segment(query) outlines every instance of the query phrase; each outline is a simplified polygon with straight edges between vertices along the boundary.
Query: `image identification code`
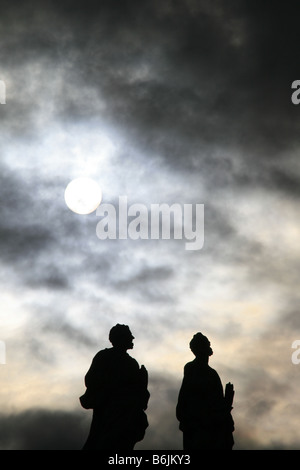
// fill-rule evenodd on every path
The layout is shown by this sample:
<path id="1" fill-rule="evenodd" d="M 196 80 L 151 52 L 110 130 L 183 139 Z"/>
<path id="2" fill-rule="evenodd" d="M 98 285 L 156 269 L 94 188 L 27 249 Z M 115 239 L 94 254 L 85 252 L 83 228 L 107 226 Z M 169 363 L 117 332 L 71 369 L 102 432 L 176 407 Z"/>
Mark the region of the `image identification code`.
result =
<path id="1" fill-rule="evenodd" d="M 145 458 L 141 456 L 123 456 L 116 454 L 108 458 L 108 464 L 115 465 L 132 465 L 138 468 L 142 463 L 156 465 L 162 465 L 167 467 L 171 465 L 182 465 L 182 464 L 186 465 L 190 464 L 190 455 L 177 455 L 179 454 L 171 455 L 167 454 L 159 455 L 154 454 L 152 457 Z"/>

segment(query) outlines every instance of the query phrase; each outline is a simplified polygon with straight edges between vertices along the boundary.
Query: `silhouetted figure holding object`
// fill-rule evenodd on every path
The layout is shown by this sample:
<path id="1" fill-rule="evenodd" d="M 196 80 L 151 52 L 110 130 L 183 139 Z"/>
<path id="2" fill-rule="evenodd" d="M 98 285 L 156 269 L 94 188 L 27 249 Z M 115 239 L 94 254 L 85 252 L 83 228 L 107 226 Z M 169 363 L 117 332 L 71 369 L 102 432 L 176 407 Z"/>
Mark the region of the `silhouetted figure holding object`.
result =
<path id="1" fill-rule="evenodd" d="M 87 409 L 93 408 L 93 416 L 89 436 L 82 450 L 132 450 L 137 442 L 143 439 L 148 423 L 146 411 L 150 395 L 147 389 L 148 383 L 148 374 L 144 366 L 139 367 L 137 361 L 128 354 L 127 350 L 133 348 L 133 336 L 128 326 L 117 324 L 110 330 L 109 339 L 113 347 L 99 351 L 94 358 L 85 378 L 86 392 L 80 399 L 81 405 Z"/>
<path id="2" fill-rule="evenodd" d="M 234 423 L 231 414 L 232 406 L 234 395 L 233 385 L 230 383 L 226 384 L 225 396 L 223 392 L 223 387 L 218 373 L 208 365 L 209 358 L 213 353 L 208 339 L 201 333 L 197 333 L 193 337 L 190 343 L 190 348 L 196 357 L 194 360 L 186 364 L 184 368 L 184 375 L 178 398 L 176 410 L 176 416 L 180 423 L 179 428 L 183 433 L 183 450 L 232 450 L 234 443 L 233 435 L 234 427 Z"/>

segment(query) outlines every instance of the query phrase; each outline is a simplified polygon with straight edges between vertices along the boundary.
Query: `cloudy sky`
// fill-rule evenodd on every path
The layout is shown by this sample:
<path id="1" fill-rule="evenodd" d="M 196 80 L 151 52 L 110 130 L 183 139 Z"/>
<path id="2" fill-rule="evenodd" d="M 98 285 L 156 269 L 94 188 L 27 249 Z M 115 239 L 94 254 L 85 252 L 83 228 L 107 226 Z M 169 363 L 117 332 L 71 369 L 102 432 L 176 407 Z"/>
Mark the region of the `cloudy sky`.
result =
<path id="1" fill-rule="evenodd" d="M 174 414 L 185 362 L 193 359 L 187 343 L 198 330 L 209 336 L 214 352 L 209 364 L 218 371 L 224 386 L 229 380 L 235 385 L 235 449 L 300 449 L 300 365 L 292 364 L 292 342 L 300 338 L 299 300 L 300 236 L 299 204 L 300 190 L 299 129 L 300 107 L 291 102 L 291 83 L 299 78 L 298 15 L 293 2 L 236 0 L 165 0 L 36 1 L 10 2 L 1 0 L 0 33 L 0 79 L 5 85 L 6 103 L 0 105 L 0 178 L 1 318 L 0 339 L 5 347 L 6 363 L 0 365 L 0 449 L 80 449 L 87 436 L 92 413 L 81 408 L 77 398 L 84 392 L 84 376 L 96 351 L 109 346 L 108 332 L 115 323 L 128 323 L 136 339 L 131 355 L 148 368 L 150 397 L 148 412 L 149 429 L 137 449 L 182 449 L 182 437 Z M 102 187 L 103 203 L 117 205 L 119 196 L 127 196 L 129 204 L 205 204 L 204 243 L 202 250 L 185 250 L 185 240 L 99 240 L 95 230 L 100 219 L 96 212 L 81 216 L 69 210 L 64 201 L 64 190 L 72 178 L 90 176 Z"/>

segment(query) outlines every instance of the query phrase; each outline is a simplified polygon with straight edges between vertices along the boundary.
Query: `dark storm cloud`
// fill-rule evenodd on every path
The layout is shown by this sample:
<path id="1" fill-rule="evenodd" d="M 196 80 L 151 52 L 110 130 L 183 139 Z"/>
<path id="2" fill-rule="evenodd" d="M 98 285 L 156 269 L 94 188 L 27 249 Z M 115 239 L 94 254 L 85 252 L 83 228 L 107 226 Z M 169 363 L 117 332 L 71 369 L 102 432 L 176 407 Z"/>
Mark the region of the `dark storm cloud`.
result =
<path id="1" fill-rule="evenodd" d="M 107 74 L 111 79 L 107 87 L 104 78 L 104 89 L 115 120 L 123 125 L 129 122 L 132 130 L 137 127 L 136 137 L 143 144 L 163 152 L 167 160 L 182 167 L 191 164 L 191 157 L 198 145 L 216 142 L 220 145 L 246 147 L 256 152 L 255 161 L 266 151 L 277 153 L 279 149 L 288 144 L 296 125 L 289 97 L 290 91 L 289 73 L 293 74 L 293 61 L 285 59 L 287 54 L 291 60 L 297 28 L 295 22 L 288 17 L 278 4 L 272 4 L 272 17 L 266 4 L 257 9 L 247 2 L 228 2 L 226 6 L 219 4 L 219 13 L 213 8 L 205 8 L 203 2 L 193 10 L 187 7 L 188 3 L 173 3 L 167 14 L 155 3 L 146 7 L 129 4 L 120 12 L 123 19 L 118 23 L 118 31 L 108 40 L 108 36 L 97 36 L 102 41 L 104 52 L 98 55 L 99 62 L 95 61 L 93 69 L 87 65 L 86 80 L 93 80 L 101 86 L 101 76 Z M 153 67 L 154 79 L 130 80 L 130 63 L 133 71 L 141 65 L 148 60 Z M 284 27 L 284 34 L 278 32 L 282 19 L 290 23 L 290 28 Z M 233 38 L 238 33 L 242 36 L 240 46 L 234 45 Z M 152 51 L 157 51 L 158 60 L 151 62 Z M 147 39 L 147 47 L 140 47 Z M 282 123 L 283 112 L 286 119 Z"/>
<path id="2" fill-rule="evenodd" d="M 169 303 L 173 301 L 171 294 L 171 292 L 166 289 L 166 283 L 173 278 L 174 274 L 173 270 L 168 266 L 152 267 L 145 265 L 139 270 L 137 269 L 133 274 L 125 279 L 117 281 L 111 280 L 114 284 L 116 288 L 122 292 L 134 292 L 141 300 L 155 302 L 160 302 L 164 301 Z"/>
<path id="3" fill-rule="evenodd" d="M 292 164 L 288 171 L 281 169 L 274 169 L 269 173 L 268 178 L 266 182 L 267 187 L 271 187 L 274 191 L 278 191 L 278 192 L 298 199 L 300 195 L 300 175 L 297 174 L 297 172 L 293 172 L 294 169 Z"/>
<path id="4" fill-rule="evenodd" d="M 81 345 L 95 347 L 97 346 L 97 342 L 93 340 L 90 336 L 85 333 L 82 328 L 77 328 L 63 319 L 60 321 L 56 318 L 51 320 L 47 320 L 41 327 L 41 331 L 49 337 L 49 335 L 53 334 L 57 336 L 61 336 L 63 339 L 68 341 L 77 345 Z"/>
<path id="5" fill-rule="evenodd" d="M 164 5 L 157 2 L 117 2 L 112 10 L 110 2 L 88 2 L 83 9 L 81 3 L 62 2 L 58 5 L 47 1 L 41 10 L 35 1 L 16 10 L 8 7 L 8 18 L 14 14 L 15 31 L 7 32 L 7 47 L 5 57 L 13 57 L 18 43 L 17 53 L 24 62 L 33 57 L 40 59 L 47 57 L 53 64 L 65 62 L 67 69 L 66 81 L 56 95 L 61 111 L 65 108 L 65 119 L 81 113 L 75 99 L 68 100 L 68 90 L 76 88 L 84 93 L 84 87 L 93 87 L 103 93 L 108 106 L 106 110 L 107 119 L 126 129 L 140 145 L 162 153 L 168 162 L 181 168 L 193 166 L 193 158 L 202 160 L 200 155 L 194 155 L 198 148 L 214 141 L 219 145 L 252 149 L 255 154 L 251 157 L 257 162 L 267 151 L 270 158 L 293 143 L 297 122 L 294 109 L 290 104 L 290 81 L 296 78 L 294 60 L 297 26 L 294 15 L 290 15 L 290 9 L 283 10 L 278 2 L 265 2 L 258 7 L 248 2 L 219 2 L 210 7 L 203 2 L 168 2 Z M 25 17 L 31 20 L 31 31 L 21 26 Z M 146 65 L 150 72 L 143 77 L 142 71 Z M 93 103 L 89 102 L 89 111 L 93 114 Z"/>
<path id="6" fill-rule="evenodd" d="M 89 431 L 91 417 L 89 413 L 83 414 L 75 411 L 69 412 L 58 410 L 52 411 L 40 409 L 31 409 L 23 412 L 9 415 L 0 414 L 0 450 L 81 450 Z M 136 445 L 136 450 L 167 450 L 182 449 L 182 437 L 175 418 L 171 416 L 173 411 L 171 407 L 166 410 L 160 410 L 160 415 L 151 419 L 144 440 Z M 247 429 L 239 429 L 236 437 L 236 450 L 264 448 L 247 433 Z M 283 444 L 274 442 L 271 449 L 286 449 Z M 297 442 L 288 447 L 298 449 Z"/>
<path id="7" fill-rule="evenodd" d="M 281 153 L 293 148 L 297 139 L 298 112 L 290 101 L 291 81 L 296 79 L 295 53 L 297 28 L 296 15 L 290 15 L 290 9 L 283 9 L 280 2 L 263 2 L 258 8 L 251 2 L 216 2 L 212 7 L 203 2 L 116 2 L 113 9 L 108 1 L 82 3 L 65 1 L 58 4 L 46 1 L 42 10 L 37 2 L 4 9 L 3 23 L 14 20 L 4 36 L 4 43 L 1 60 L 6 64 L 17 68 L 31 61 L 38 60 L 45 68 L 40 80 L 45 83 L 61 73 L 62 80 L 53 84 L 53 92 L 47 99 L 54 104 L 56 117 L 64 121 L 100 116 L 97 99 L 87 99 L 86 91 L 92 88 L 105 103 L 104 119 L 118 128 L 141 149 L 161 156 L 172 171 L 199 171 L 208 189 L 216 186 L 222 188 L 253 184 L 262 188 L 269 179 L 268 164 L 275 165 L 273 187 L 277 182 L 282 191 L 299 194 L 296 183 L 281 166 Z M 34 129 L 33 108 L 29 101 L 38 102 L 44 90 L 28 97 L 28 90 L 33 75 L 24 80 L 24 102 L 12 102 L 6 119 L 13 129 L 17 122 Z M 232 159 L 225 155 L 225 149 L 237 151 L 242 164 L 238 171 L 233 166 Z M 26 18 L 31 24 L 30 30 L 23 26 Z"/>
<path id="8" fill-rule="evenodd" d="M 31 335 L 27 335 L 27 340 L 22 342 L 22 346 L 24 353 L 28 352 L 31 359 L 34 358 L 34 361 L 39 363 L 46 364 L 52 367 L 57 364 L 57 358 L 53 352 L 53 349 L 42 340 L 40 338 L 40 333 L 36 327 L 34 333 L 36 337 L 31 337 L 33 329 L 29 330 L 30 334 Z"/>
<path id="9" fill-rule="evenodd" d="M 299 306 L 299 300 L 296 293 L 295 298 L 290 299 L 290 305 L 287 305 L 285 310 L 280 317 L 280 319 L 278 322 L 278 326 L 280 329 L 280 331 L 284 331 L 289 333 L 293 333 L 300 334 L 300 320 L 298 304 Z"/>
<path id="10" fill-rule="evenodd" d="M 37 205 L 30 189 L 30 185 L 23 181 L 18 175 L 14 175 L 3 166 L 0 176 L 0 199 L 2 202 L 0 210 L 1 223 L 0 234 L 0 243 L 2 246 L 2 258 L 8 262 L 15 262 L 19 259 L 26 257 L 33 258 L 33 254 L 48 249 L 52 244 L 54 240 L 52 234 L 48 231 L 46 227 L 39 224 L 38 217 L 34 220 L 34 216 L 28 223 L 27 220 L 29 213 L 31 218 Z"/>
<path id="11" fill-rule="evenodd" d="M 27 277 L 27 284 L 33 287 L 38 288 L 40 287 L 57 290 L 63 289 L 67 289 L 70 285 L 67 275 L 60 271 L 60 269 L 50 263 L 45 267 L 44 272 L 39 268 L 37 273 L 33 272 L 31 277 Z"/>
<path id="12" fill-rule="evenodd" d="M 51 411 L 37 408 L 10 415 L 0 414 L 0 448 L 3 450 L 80 450 L 85 441 L 88 430 L 88 417 L 76 412 L 56 411 Z"/>
<path id="13" fill-rule="evenodd" d="M 30 256 L 48 246 L 49 242 L 51 242 L 51 236 L 48 231 L 44 230 L 37 226 L 32 226 L 23 229 L 23 233 L 19 233 L 17 227 L 9 228 L 1 227 L 1 234 L 0 243 L 6 248 L 3 258 L 8 260 L 13 261 L 18 258 L 23 254 L 30 257 Z"/>

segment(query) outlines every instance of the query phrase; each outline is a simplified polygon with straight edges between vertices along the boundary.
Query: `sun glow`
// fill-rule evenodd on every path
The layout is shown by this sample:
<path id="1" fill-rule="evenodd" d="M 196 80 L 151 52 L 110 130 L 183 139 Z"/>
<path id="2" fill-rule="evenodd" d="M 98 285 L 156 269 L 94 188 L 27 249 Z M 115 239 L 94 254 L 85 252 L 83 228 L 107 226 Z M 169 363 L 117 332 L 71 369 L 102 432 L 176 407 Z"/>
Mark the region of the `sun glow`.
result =
<path id="1" fill-rule="evenodd" d="M 89 214 L 95 211 L 101 202 L 102 198 L 102 193 L 101 189 L 97 183 L 93 179 L 85 177 L 81 177 L 75 179 L 70 182 L 66 188 L 64 198 L 65 196 L 65 202 L 69 209 L 78 214 Z"/>

